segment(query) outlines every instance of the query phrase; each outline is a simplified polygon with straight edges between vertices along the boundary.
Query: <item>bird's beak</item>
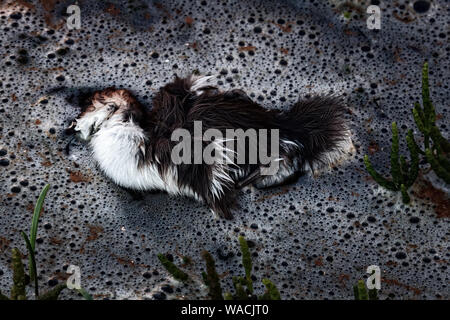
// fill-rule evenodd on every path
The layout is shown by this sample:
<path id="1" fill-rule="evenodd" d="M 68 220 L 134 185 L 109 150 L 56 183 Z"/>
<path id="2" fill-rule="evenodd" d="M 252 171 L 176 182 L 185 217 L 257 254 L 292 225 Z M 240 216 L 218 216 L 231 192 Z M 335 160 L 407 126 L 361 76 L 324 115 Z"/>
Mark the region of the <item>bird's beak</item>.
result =
<path id="1" fill-rule="evenodd" d="M 75 127 L 77 123 L 76 120 L 73 120 L 69 126 L 65 129 L 65 133 L 68 135 L 72 135 L 75 134 Z"/>
<path id="2" fill-rule="evenodd" d="M 65 133 L 68 135 L 73 135 L 78 139 L 85 141 L 87 141 L 94 128 L 94 124 L 85 129 L 83 129 L 77 128 L 78 124 L 76 119 L 71 122 L 71 124 L 65 129 Z"/>

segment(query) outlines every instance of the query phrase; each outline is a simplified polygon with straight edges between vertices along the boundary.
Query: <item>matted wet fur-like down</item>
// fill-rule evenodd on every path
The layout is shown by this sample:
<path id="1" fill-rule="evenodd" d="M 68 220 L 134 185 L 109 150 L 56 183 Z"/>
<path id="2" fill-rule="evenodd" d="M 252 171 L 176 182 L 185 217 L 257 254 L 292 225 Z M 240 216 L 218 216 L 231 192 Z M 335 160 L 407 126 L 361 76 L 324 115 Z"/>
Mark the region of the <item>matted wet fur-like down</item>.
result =
<path id="1" fill-rule="evenodd" d="M 334 96 L 321 96 L 299 101 L 288 111 L 268 110 L 255 103 L 242 90 L 221 91 L 207 83 L 208 77 L 191 76 L 183 79 L 179 78 L 161 88 L 154 98 L 151 110 L 146 109 L 127 90 L 110 88 L 94 93 L 90 105 L 84 107 L 76 122 L 75 130 L 90 139 L 93 155 L 99 166 L 114 182 L 126 188 L 138 190 L 163 189 L 170 194 L 191 196 L 206 203 L 219 216 L 230 219 L 232 209 L 236 207 L 236 193 L 238 189 L 250 184 L 262 188 L 292 182 L 306 170 L 316 171 L 323 167 L 333 165 L 345 154 L 352 151 L 350 136 L 344 117 L 345 108 L 341 98 Z M 201 121 L 203 132 L 211 128 L 220 130 L 225 138 L 226 129 L 274 129 L 279 129 L 279 170 L 274 176 L 260 176 L 260 164 L 237 164 L 234 157 L 233 163 L 195 164 L 174 164 L 171 159 L 172 148 L 179 142 L 170 140 L 174 129 L 185 128 L 194 136 L 194 121 Z M 224 142 L 216 141 L 216 152 L 225 152 Z M 249 144 L 248 140 L 245 148 L 248 159 Z M 270 155 L 270 136 L 267 149 Z M 203 147 L 211 142 L 203 141 Z"/>

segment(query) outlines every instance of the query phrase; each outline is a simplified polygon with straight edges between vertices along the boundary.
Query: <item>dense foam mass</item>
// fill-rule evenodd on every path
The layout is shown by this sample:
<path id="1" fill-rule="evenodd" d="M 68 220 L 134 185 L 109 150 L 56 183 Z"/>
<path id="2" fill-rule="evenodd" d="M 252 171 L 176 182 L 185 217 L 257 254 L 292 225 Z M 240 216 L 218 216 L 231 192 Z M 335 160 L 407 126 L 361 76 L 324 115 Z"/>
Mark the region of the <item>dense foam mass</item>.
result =
<path id="1" fill-rule="evenodd" d="M 204 265 L 199 255 L 203 249 L 209 250 L 216 260 L 219 273 L 243 274 L 237 238 L 240 234 L 251 240 L 256 290 L 262 292 L 261 278 L 268 277 L 277 284 L 284 299 L 353 298 L 352 284 L 366 276 L 365 269 L 370 265 L 379 265 L 383 276 L 381 298 L 448 299 L 448 218 L 437 218 L 444 212 L 448 217 L 448 190 L 431 172 L 423 174 L 437 188 L 445 189 L 444 199 L 436 198 L 436 191 L 421 178 L 414 188 L 411 206 L 403 205 L 399 194 L 390 193 L 377 186 L 365 171 L 362 159 L 369 152 L 375 168 L 388 173 L 391 121 L 397 121 L 402 137 L 410 127 L 420 137 L 413 123 L 410 110 L 421 94 L 421 67 L 424 60 L 429 61 L 431 93 L 439 117 L 438 124 L 444 136 L 448 137 L 449 109 L 449 7 L 446 1 L 414 1 L 382 2 L 381 31 L 367 29 L 365 9 L 371 1 L 353 1 L 356 5 L 339 5 L 347 1 L 136 1 L 81 1 L 81 30 L 69 30 L 64 23 L 66 6 L 73 1 L 19 2 L 8 1 L 0 5 L 0 57 L 0 290 L 7 293 L 11 282 L 10 249 L 15 246 L 26 252 L 19 230 L 28 230 L 35 201 L 46 182 L 51 184 L 39 226 L 36 258 L 44 290 L 64 280 L 67 266 L 73 264 L 81 267 L 83 286 L 97 298 L 153 298 L 162 291 L 171 297 L 203 298 L 205 294 L 204 287 L 175 284 L 156 258 L 157 253 L 170 253 L 178 265 L 182 264 L 181 256 L 190 256 L 195 263 L 185 269 L 199 282 Z M 316 178 L 305 176 L 294 185 L 262 191 L 250 190 L 239 195 L 239 207 L 232 221 L 214 219 L 206 206 L 189 199 L 171 198 L 164 194 L 148 194 L 141 200 L 137 200 L 103 176 L 95 166 L 86 147 L 77 142 L 71 143 L 70 154 L 64 152 L 69 139 L 63 132 L 77 112 L 73 97 L 87 88 L 98 89 L 113 86 L 129 89 L 150 108 L 156 90 L 177 75 L 184 76 L 194 71 L 217 76 L 217 84 L 223 88 L 240 88 L 267 108 L 287 108 L 302 96 L 331 92 L 343 94 L 349 107 L 348 117 L 357 153 L 352 159 Z M 231 290 L 231 276 L 224 276 L 225 290 Z M 64 292 L 64 298 L 78 298 L 73 292 Z"/>

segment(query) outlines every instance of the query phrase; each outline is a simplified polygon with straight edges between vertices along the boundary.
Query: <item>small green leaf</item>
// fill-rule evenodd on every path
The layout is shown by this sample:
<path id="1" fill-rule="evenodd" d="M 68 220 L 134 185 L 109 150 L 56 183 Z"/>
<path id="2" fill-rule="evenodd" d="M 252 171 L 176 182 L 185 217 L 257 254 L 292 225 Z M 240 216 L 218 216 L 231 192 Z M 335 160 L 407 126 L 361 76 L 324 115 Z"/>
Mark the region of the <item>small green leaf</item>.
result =
<path id="1" fill-rule="evenodd" d="M 391 154 L 390 158 L 391 164 L 391 174 L 393 182 L 397 187 L 400 186 L 401 182 L 401 173 L 399 161 L 399 141 L 397 125 L 394 121 L 392 124 L 392 139 Z"/>
<path id="2" fill-rule="evenodd" d="M 275 285 L 268 279 L 267 278 L 262 280 L 263 283 L 266 287 L 268 295 L 270 298 L 270 300 L 281 300 L 281 297 L 279 292 Z"/>
<path id="3" fill-rule="evenodd" d="M 430 149 L 426 149 L 425 151 L 427 160 L 428 162 L 431 166 L 436 175 L 442 179 L 448 184 L 450 184 L 450 172 L 449 168 L 447 168 L 443 167 L 440 163 L 435 157 L 431 150 Z"/>
<path id="4" fill-rule="evenodd" d="M 367 289 L 363 280 L 359 280 L 357 285 L 358 289 L 358 292 L 359 300 L 367 300 L 369 299 Z"/>
<path id="5" fill-rule="evenodd" d="M 31 244 L 26 234 L 22 231 L 21 230 L 21 234 L 24 240 L 25 240 L 29 255 L 29 263 L 30 261 L 29 268 L 29 274 L 33 274 L 37 276 L 34 277 L 35 289 L 35 296 L 38 297 L 39 295 L 38 283 L 37 274 L 37 269 L 35 259 L 34 251 L 31 246 Z"/>
<path id="6" fill-rule="evenodd" d="M 408 163 L 407 165 L 406 158 L 402 155 L 400 155 L 400 161 L 401 177 L 402 177 L 401 180 L 403 182 L 407 181 L 408 167 Z"/>
<path id="7" fill-rule="evenodd" d="M 245 290 L 240 282 L 236 282 L 235 284 L 236 296 L 237 300 L 248 300 L 248 296 Z"/>
<path id="8" fill-rule="evenodd" d="M 11 300 L 26 300 L 25 281 L 25 276 L 24 267 L 22 261 L 22 257 L 19 249 L 15 248 L 12 251 L 12 257 L 13 279 L 13 286 L 11 290 Z"/>
<path id="9" fill-rule="evenodd" d="M 417 178 L 419 169 L 419 152 L 418 147 L 414 139 L 414 136 L 412 130 L 410 129 L 407 134 L 406 138 L 407 144 L 410 154 L 411 160 L 410 169 L 408 173 L 408 178 L 406 184 L 407 187 L 411 187 Z"/>
<path id="10" fill-rule="evenodd" d="M 41 192 L 35 207 L 32 219 L 32 222 L 30 232 L 30 236 L 29 241 L 30 239 L 31 248 L 34 254 L 36 240 L 37 234 L 38 222 L 45 198 L 50 186 L 48 183 Z M 30 279 L 33 281 L 36 275 L 31 271 L 34 270 L 30 268 Z M 31 259 L 31 254 L 29 260 L 30 265 L 32 264 Z"/>
<path id="11" fill-rule="evenodd" d="M 205 282 L 207 284 L 209 291 L 209 295 L 212 300 L 223 300 L 222 289 L 220 284 L 220 280 L 215 267 L 215 262 L 213 258 L 209 252 L 205 250 L 202 252 L 202 256 L 205 261 L 206 265 L 206 269 Z"/>
<path id="12" fill-rule="evenodd" d="M 77 289 L 77 291 L 82 295 L 85 300 L 93 300 L 93 297 L 83 288 Z"/>
<path id="13" fill-rule="evenodd" d="M 209 286 L 206 272 L 202 271 L 201 275 L 202 277 L 202 279 L 205 285 L 208 286 Z"/>
<path id="14" fill-rule="evenodd" d="M 360 300 L 359 293 L 358 285 L 354 285 L 353 288 L 354 296 L 354 300 Z"/>
<path id="15" fill-rule="evenodd" d="M 430 128 L 430 136 L 432 139 L 437 150 L 443 149 L 441 150 L 445 152 L 450 152 L 450 142 L 443 137 L 440 131 L 437 126 L 433 124 Z"/>
<path id="16" fill-rule="evenodd" d="M 168 260 L 166 256 L 162 254 L 158 254 L 158 258 L 167 271 L 176 279 L 182 281 L 187 281 L 189 278 L 187 274 L 178 268 L 175 264 Z"/>
<path id="17" fill-rule="evenodd" d="M 224 300 L 233 300 L 233 295 L 232 297 L 231 293 L 227 292 L 224 294 Z"/>
<path id="18" fill-rule="evenodd" d="M 408 193 L 407 190 L 406 186 L 403 184 L 401 184 L 401 188 L 402 200 L 404 204 L 409 204 L 410 202 L 410 198 Z"/>
<path id="19" fill-rule="evenodd" d="M 242 262 L 245 271 L 247 288 L 249 289 L 250 293 L 253 293 L 253 289 L 251 276 L 252 266 L 252 262 L 250 252 L 248 246 L 248 244 L 244 237 L 240 236 L 239 239 L 240 246 L 242 255 Z"/>
<path id="20" fill-rule="evenodd" d="M 392 181 L 388 180 L 378 173 L 373 167 L 368 156 L 366 154 L 364 157 L 364 163 L 366 168 L 368 172 L 371 176 L 378 184 L 386 189 L 393 191 L 398 191 L 398 190 L 395 185 Z"/>

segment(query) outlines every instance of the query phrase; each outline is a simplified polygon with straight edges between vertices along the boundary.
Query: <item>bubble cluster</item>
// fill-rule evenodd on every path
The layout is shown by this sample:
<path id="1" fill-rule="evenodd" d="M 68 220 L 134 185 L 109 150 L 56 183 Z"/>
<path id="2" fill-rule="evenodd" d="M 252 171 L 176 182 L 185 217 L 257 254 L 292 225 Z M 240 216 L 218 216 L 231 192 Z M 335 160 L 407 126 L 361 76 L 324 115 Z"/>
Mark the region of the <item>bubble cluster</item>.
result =
<path id="1" fill-rule="evenodd" d="M 399 195 L 382 190 L 369 178 L 362 161 L 364 154 L 369 154 L 375 167 L 388 174 L 391 121 L 397 121 L 402 137 L 410 127 L 420 139 L 411 117 L 411 107 L 421 96 L 421 67 L 424 60 L 429 61 L 431 93 L 439 118 L 437 123 L 444 136 L 449 137 L 449 54 L 448 7 L 444 1 L 255 1 L 136 1 L 84 1 L 81 5 L 81 30 L 69 30 L 65 24 L 67 6 L 73 1 L 53 1 L 43 7 L 38 3 L 8 1 L 0 6 L 0 232 L 0 291 L 7 292 L 11 282 L 11 248 L 16 246 L 26 253 L 20 230 L 28 231 L 35 200 L 46 183 L 51 184 L 38 230 L 36 259 L 43 290 L 65 281 L 69 264 L 80 266 L 83 286 L 98 299 L 137 299 L 204 298 L 204 288 L 174 283 L 157 259 L 157 253 L 168 253 L 177 265 L 183 264 L 182 256 L 190 257 L 193 263 L 184 269 L 197 279 L 204 268 L 201 253 L 205 248 L 214 256 L 219 273 L 229 272 L 223 285 L 226 290 L 232 289 L 231 276 L 243 274 L 238 242 L 239 234 L 249 240 L 254 263 L 255 290 L 263 292 L 262 278 L 268 277 L 277 285 L 284 299 L 353 299 L 352 285 L 365 277 L 368 265 L 380 265 L 383 280 L 380 295 L 382 299 L 448 299 L 449 261 L 448 222 L 448 208 L 448 189 L 431 174 L 424 171 L 413 191 L 412 205 L 404 206 Z M 234 221 L 216 220 L 204 205 L 190 199 L 174 198 L 162 193 L 150 193 L 139 197 L 113 184 L 96 167 L 86 146 L 72 141 L 69 155 L 65 150 L 70 138 L 63 132 L 78 112 L 71 100 L 81 91 L 114 86 L 132 90 L 141 102 L 150 108 L 155 92 L 176 75 L 185 76 L 193 72 L 215 75 L 217 84 L 223 89 L 242 88 L 253 99 L 267 108 L 288 109 L 298 98 L 316 94 L 342 93 L 348 105 L 348 117 L 357 153 L 353 158 L 315 178 L 304 176 L 296 184 L 267 190 L 250 190 L 240 193 Z M 381 5 L 381 30 L 368 30 L 365 9 L 370 4 Z M 79 298 L 74 293 L 64 292 L 64 298 Z"/>

